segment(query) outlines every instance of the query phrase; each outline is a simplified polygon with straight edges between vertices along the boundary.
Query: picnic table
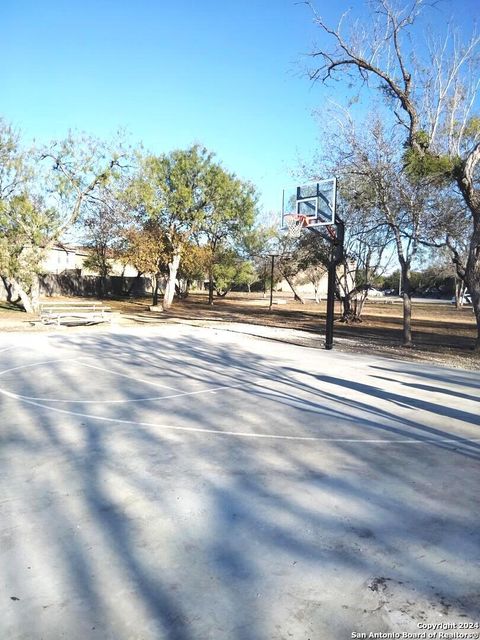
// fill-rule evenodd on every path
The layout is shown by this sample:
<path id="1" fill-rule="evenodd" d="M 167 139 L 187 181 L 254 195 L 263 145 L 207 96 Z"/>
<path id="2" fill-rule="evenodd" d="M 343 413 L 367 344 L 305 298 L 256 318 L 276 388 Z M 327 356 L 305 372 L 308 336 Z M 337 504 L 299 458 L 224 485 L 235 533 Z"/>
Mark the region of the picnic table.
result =
<path id="1" fill-rule="evenodd" d="M 79 323 L 90 324 L 94 324 L 104 322 L 111 322 L 112 317 L 111 308 L 100 302 L 74 302 L 65 301 L 61 302 L 45 302 L 40 304 L 40 321 L 44 324 L 55 324 L 58 326 L 62 324 L 75 324 Z"/>

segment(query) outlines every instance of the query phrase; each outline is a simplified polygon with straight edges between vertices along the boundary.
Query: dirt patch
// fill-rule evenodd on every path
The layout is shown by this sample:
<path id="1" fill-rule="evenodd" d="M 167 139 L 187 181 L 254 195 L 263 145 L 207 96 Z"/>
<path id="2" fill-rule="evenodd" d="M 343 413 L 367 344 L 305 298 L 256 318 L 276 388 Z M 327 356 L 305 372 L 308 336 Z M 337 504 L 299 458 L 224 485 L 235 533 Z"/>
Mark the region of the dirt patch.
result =
<path id="1" fill-rule="evenodd" d="M 362 324 L 346 325 L 339 322 L 340 308 L 336 303 L 335 349 L 350 352 L 374 353 L 390 357 L 431 362 L 461 368 L 480 369 L 480 354 L 472 351 L 476 335 L 476 325 L 471 306 L 458 310 L 451 304 L 413 303 L 413 331 L 414 347 L 409 349 L 401 347 L 402 329 L 402 305 L 375 301 L 366 305 Z M 322 348 L 325 323 L 325 302 L 300 304 L 287 295 L 278 296 L 276 300 L 285 300 L 285 304 L 274 304 L 270 312 L 268 298 L 263 298 L 261 294 L 232 294 L 226 298 L 216 299 L 213 306 L 208 306 L 205 294 L 190 294 L 187 299 L 176 301 L 169 312 L 149 312 L 150 299 L 122 300 L 109 300 L 104 302 L 115 312 L 115 321 L 121 325 L 153 325 L 171 322 L 178 322 L 203 326 L 221 326 L 225 329 L 236 330 L 238 323 L 287 330 L 274 334 L 272 338 L 312 347 Z M 21 312 L 8 305 L 0 305 L 0 331 L 25 331 L 38 330 L 40 325 L 35 317 Z M 270 337 L 266 332 L 263 337 Z"/>
<path id="2" fill-rule="evenodd" d="M 472 351 L 476 335 L 476 326 L 471 307 L 466 307 L 460 310 L 449 304 L 413 303 L 413 328 L 414 348 L 401 347 L 402 333 L 402 305 L 373 302 L 366 305 L 362 323 L 349 325 L 339 322 L 340 306 L 336 303 L 335 348 L 342 351 L 372 353 L 400 359 L 410 359 L 436 363 L 461 368 L 480 369 L 480 354 Z M 326 303 L 302 305 L 283 295 L 280 299 L 287 300 L 286 304 L 277 304 L 269 311 L 269 300 L 258 295 L 236 294 L 230 297 L 216 300 L 213 307 L 208 306 L 205 295 L 196 294 L 173 305 L 169 313 L 159 314 L 157 322 L 173 321 L 206 326 L 217 326 L 220 322 L 223 328 L 239 323 L 286 329 L 304 332 L 301 341 L 297 335 L 291 341 L 305 346 L 323 347 L 319 337 L 324 335 Z M 137 314 L 135 322 L 152 323 L 152 313 L 145 311 Z"/>

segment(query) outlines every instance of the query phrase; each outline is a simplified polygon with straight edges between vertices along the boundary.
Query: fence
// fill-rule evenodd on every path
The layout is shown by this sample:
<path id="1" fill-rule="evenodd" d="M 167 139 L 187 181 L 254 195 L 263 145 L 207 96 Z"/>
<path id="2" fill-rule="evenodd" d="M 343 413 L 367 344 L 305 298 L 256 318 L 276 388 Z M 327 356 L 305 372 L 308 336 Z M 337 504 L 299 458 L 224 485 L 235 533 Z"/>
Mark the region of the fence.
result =
<path id="1" fill-rule="evenodd" d="M 61 274 L 49 274 L 39 277 L 40 294 L 44 296 L 67 296 L 100 297 L 105 295 L 124 296 L 128 295 L 134 297 L 152 294 L 152 280 L 148 277 L 132 277 L 110 276 L 103 279 L 99 276 L 86 276 L 71 272 L 65 272 Z M 10 300 L 10 294 L 2 278 L 0 282 L 0 300 Z"/>

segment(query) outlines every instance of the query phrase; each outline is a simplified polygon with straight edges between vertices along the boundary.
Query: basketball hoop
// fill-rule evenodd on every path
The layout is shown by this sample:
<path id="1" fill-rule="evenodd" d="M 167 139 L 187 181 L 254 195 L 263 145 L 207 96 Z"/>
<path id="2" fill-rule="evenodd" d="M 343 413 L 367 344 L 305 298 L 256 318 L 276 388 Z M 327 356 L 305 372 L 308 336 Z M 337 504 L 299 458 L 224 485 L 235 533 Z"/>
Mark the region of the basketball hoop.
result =
<path id="1" fill-rule="evenodd" d="M 327 311 L 325 337 L 325 348 L 328 350 L 333 348 L 334 309 L 336 272 L 338 266 L 344 259 L 344 223 L 336 214 L 337 188 L 337 181 L 336 177 L 323 180 L 318 180 L 312 183 L 284 188 L 282 192 L 281 227 L 287 233 L 287 237 L 294 239 L 299 238 L 303 229 L 319 235 L 329 245 Z M 272 255 L 272 288 L 273 292 L 273 262 L 274 258 Z M 292 254 L 297 246 L 292 242 Z M 271 297 L 270 308 L 272 303 Z"/>
<path id="2" fill-rule="evenodd" d="M 300 214 L 293 214 L 286 214 L 284 217 L 284 221 L 287 227 L 287 232 L 290 238 L 295 238 L 300 237 L 303 228 L 307 226 L 308 218 L 307 216 Z"/>

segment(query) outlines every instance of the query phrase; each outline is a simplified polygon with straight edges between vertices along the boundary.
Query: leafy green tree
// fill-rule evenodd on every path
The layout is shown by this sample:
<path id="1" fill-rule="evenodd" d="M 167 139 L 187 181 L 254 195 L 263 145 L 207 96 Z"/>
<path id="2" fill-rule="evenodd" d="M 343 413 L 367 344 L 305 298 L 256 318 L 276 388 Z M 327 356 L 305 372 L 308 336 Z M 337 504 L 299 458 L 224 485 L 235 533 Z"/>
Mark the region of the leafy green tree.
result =
<path id="1" fill-rule="evenodd" d="M 124 232 L 124 240 L 121 252 L 121 259 L 126 264 L 131 263 L 137 270 L 139 275 L 146 273 L 151 274 L 153 279 L 152 296 L 152 305 L 157 306 L 161 281 L 168 270 L 168 263 L 170 256 L 170 247 L 164 231 L 155 221 L 147 220 L 142 228 L 134 226 Z"/>
<path id="2" fill-rule="evenodd" d="M 140 172 L 128 189 L 127 196 L 131 204 L 144 221 L 150 221 L 161 230 L 164 238 L 167 258 L 167 279 L 163 301 L 163 310 L 169 309 L 172 303 L 175 291 L 175 282 L 183 250 L 195 234 L 199 232 L 204 221 L 206 205 L 205 192 L 207 174 L 211 165 L 212 155 L 203 147 L 195 145 L 186 150 L 178 150 L 159 156 L 147 156 L 140 159 Z"/>
<path id="3" fill-rule="evenodd" d="M 399 269 L 397 269 L 384 276 L 383 281 L 383 288 L 388 289 L 398 292 L 402 291 L 401 290 L 401 274 Z"/>
<path id="4" fill-rule="evenodd" d="M 168 270 L 163 305 L 164 311 L 171 307 L 174 295 L 176 279 L 182 258 L 195 237 L 199 244 L 208 246 L 210 254 L 206 268 L 211 277 L 218 248 L 228 243 L 234 243 L 253 223 L 256 201 L 253 187 L 225 170 L 203 146 L 196 145 L 186 150 L 179 150 L 157 157 L 151 156 L 141 159 L 140 175 L 133 181 L 129 191 L 130 200 L 144 221 L 149 220 L 155 223 L 163 232 L 168 259 Z M 210 300 L 214 290 L 210 286 Z"/>
<path id="5" fill-rule="evenodd" d="M 212 277 L 217 295 L 223 297 L 236 285 L 242 285 L 247 286 L 249 290 L 252 283 L 256 281 L 258 276 L 253 265 L 250 261 L 242 259 L 234 249 L 228 248 L 223 248 L 217 251 L 216 260 L 212 270 Z"/>
<path id="6" fill-rule="evenodd" d="M 58 219 L 55 210 L 45 207 L 41 200 L 29 198 L 25 193 L 8 198 L 0 202 L 0 273 L 7 284 L 11 289 L 12 297 L 18 296 L 25 310 L 31 313 L 36 310 L 31 297 L 38 298 L 38 276 L 41 272 L 41 267 L 45 252 L 44 247 L 45 239 L 57 233 L 58 225 Z"/>
<path id="7" fill-rule="evenodd" d="M 246 286 L 249 293 L 251 292 L 251 287 L 258 279 L 258 274 L 256 270 L 255 266 L 252 262 L 248 260 L 244 260 L 241 264 L 238 272 L 236 276 L 235 283 L 241 286 Z"/>
<path id="8" fill-rule="evenodd" d="M 255 268 L 251 262 L 247 260 L 243 260 L 233 249 L 228 249 L 218 252 L 217 261 L 213 267 L 212 274 L 217 295 L 223 298 L 235 286 L 246 286 L 250 292 L 251 286 L 258 278 Z"/>
<path id="9" fill-rule="evenodd" d="M 34 191 L 34 173 L 26 151 L 22 149 L 18 132 L 14 131 L 5 121 L 0 120 L 0 274 L 13 299 L 19 298 L 26 312 L 35 311 L 35 299 L 38 299 L 38 278 L 45 251 L 45 245 L 49 237 L 56 236 L 59 230 L 59 222 L 56 208 L 46 205 L 41 195 Z"/>
<path id="10" fill-rule="evenodd" d="M 193 281 L 204 281 L 208 268 L 210 253 L 208 247 L 204 246 L 199 246 L 192 242 L 185 245 L 178 271 L 179 293 L 182 297 L 188 297 L 190 287 Z"/>
<path id="11" fill-rule="evenodd" d="M 270 280 L 270 263 L 269 254 L 275 251 L 275 240 L 278 234 L 276 226 L 261 223 L 255 225 L 242 234 L 241 241 L 239 247 L 240 253 L 253 265 L 253 269 L 258 279 L 247 285 L 250 292 L 250 287 L 256 282 L 260 282 L 265 297 Z"/>
<path id="12" fill-rule="evenodd" d="M 217 260 L 218 253 L 223 251 L 223 256 L 227 255 L 226 248 L 241 245 L 245 234 L 250 233 L 255 219 L 256 197 L 254 187 L 249 183 L 240 180 L 234 174 L 227 172 L 219 163 L 212 163 L 206 175 L 205 188 L 205 215 L 199 236 L 204 239 L 209 251 L 208 269 L 209 291 L 209 304 L 213 305 L 213 298 L 215 275 L 218 280 L 219 269 L 223 269 L 222 262 Z"/>

